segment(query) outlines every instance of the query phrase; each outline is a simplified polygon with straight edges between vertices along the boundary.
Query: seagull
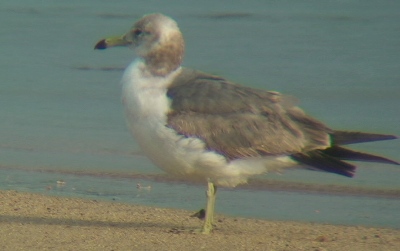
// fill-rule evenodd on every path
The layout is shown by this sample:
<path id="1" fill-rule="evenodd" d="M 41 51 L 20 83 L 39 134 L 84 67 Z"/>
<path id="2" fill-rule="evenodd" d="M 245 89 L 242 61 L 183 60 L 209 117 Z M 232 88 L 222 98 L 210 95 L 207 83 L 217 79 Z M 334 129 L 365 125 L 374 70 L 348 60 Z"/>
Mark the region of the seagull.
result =
<path id="1" fill-rule="evenodd" d="M 124 72 L 122 79 L 122 99 L 129 129 L 145 154 L 154 164 L 170 174 L 189 180 L 202 181 L 207 183 L 207 200 L 205 220 L 201 232 L 207 234 L 213 231 L 214 211 L 217 187 L 233 187 L 247 182 L 248 178 L 270 172 L 279 172 L 288 168 L 302 167 L 352 177 L 357 167 L 346 161 L 364 161 L 400 165 L 398 162 L 371 154 L 354 151 L 342 146 L 347 144 L 393 139 L 398 138 L 392 135 L 334 130 L 307 114 L 297 106 L 291 97 L 278 92 L 255 89 L 237 84 L 223 78 L 181 66 L 184 54 L 184 39 L 176 22 L 171 18 L 162 14 L 155 13 L 141 17 L 125 35 L 100 40 L 94 47 L 100 50 L 116 46 L 125 46 L 134 49 L 137 56 Z"/>

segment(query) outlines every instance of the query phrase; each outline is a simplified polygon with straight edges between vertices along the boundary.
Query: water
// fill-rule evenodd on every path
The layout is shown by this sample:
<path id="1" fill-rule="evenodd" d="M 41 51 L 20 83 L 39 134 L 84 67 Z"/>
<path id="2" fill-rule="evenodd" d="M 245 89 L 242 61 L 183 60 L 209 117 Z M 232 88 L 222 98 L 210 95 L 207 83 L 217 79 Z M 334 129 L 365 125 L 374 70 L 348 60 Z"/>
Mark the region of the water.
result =
<path id="1" fill-rule="evenodd" d="M 167 178 L 143 156 L 126 128 L 122 111 L 119 82 L 123 69 L 132 59 L 133 53 L 126 49 L 118 48 L 99 52 L 92 49 L 100 38 L 125 32 L 135 20 L 144 14 L 157 11 L 173 16 L 178 21 L 186 40 L 185 66 L 217 74 L 249 86 L 278 91 L 296 96 L 305 110 L 334 128 L 386 133 L 400 135 L 400 50 L 400 28 L 399 3 L 392 1 L 331 1 L 325 4 L 314 1 L 247 1 L 245 7 L 242 1 L 194 2 L 189 5 L 186 1 L 121 1 L 117 3 L 93 1 L 39 2 L 5 0 L 0 7 L 0 32 L 2 39 L 0 66 L 1 79 L 0 92 L 0 188 L 66 196 L 113 200 L 140 204 L 196 210 L 204 206 L 204 186 L 177 181 Z M 301 170 L 265 176 L 261 180 L 278 182 L 280 188 L 265 189 L 257 185 L 244 188 L 219 190 L 217 211 L 226 214 L 270 219 L 324 222 L 340 224 L 400 227 L 399 177 L 400 169 L 396 166 L 360 163 L 356 178 L 348 179 L 335 175 Z M 400 140 L 357 145 L 354 149 L 372 152 L 399 160 Z M 331 185 L 343 188 L 339 193 L 317 193 L 320 187 L 330 189 Z M 136 183 L 153 186 L 151 191 L 137 190 Z M 307 189 L 296 192 L 288 187 L 303 187 Z M 57 186 L 56 180 L 65 180 L 66 186 Z"/>

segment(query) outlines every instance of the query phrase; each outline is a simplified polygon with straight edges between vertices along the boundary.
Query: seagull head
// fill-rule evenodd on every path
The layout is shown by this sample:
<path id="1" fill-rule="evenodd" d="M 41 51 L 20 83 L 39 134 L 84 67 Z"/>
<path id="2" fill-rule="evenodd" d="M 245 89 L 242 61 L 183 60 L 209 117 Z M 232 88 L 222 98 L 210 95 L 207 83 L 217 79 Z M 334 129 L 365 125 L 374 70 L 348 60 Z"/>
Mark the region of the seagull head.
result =
<path id="1" fill-rule="evenodd" d="M 111 37 L 100 40 L 95 46 L 95 49 L 105 49 L 117 46 L 126 46 L 134 49 L 136 53 L 140 58 L 144 59 L 150 70 L 156 75 L 166 75 L 179 67 L 183 59 L 184 49 L 184 40 L 176 22 L 171 18 L 159 13 L 147 15 L 137 21 L 129 31 L 121 36 Z"/>

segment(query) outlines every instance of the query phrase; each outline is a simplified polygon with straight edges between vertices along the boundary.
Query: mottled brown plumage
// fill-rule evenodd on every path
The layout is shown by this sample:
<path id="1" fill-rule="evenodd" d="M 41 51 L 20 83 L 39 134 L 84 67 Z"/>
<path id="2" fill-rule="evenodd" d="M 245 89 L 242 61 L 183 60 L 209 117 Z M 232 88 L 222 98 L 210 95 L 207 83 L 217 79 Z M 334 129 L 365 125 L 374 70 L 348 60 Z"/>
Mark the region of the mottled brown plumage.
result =
<path id="1" fill-rule="evenodd" d="M 178 27 L 171 27 L 170 35 L 166 36 L 161 36 L 161 34 L 165 34 L 160 29 L 162 28 L 156 23 L 159 22 L 169 22 L 170 20 L 166 17 L 160 14 L 155 14 L 153 15 L 145 16 L 133 26 L 131 30 L 125 35 L 127 40 L 132 42 L 132 46 L 137 47 L 138 54 L 143 57 L 150 73 L 155 76 L 164 76 L 177 69 L 182 63 L 184 52 L 184 40 L 180 31 L 176 29 Z M 174 21 L 171 25 L 172 26 L 176 25 Z M 155 23 L 155 19 L 159 19 Z"/>

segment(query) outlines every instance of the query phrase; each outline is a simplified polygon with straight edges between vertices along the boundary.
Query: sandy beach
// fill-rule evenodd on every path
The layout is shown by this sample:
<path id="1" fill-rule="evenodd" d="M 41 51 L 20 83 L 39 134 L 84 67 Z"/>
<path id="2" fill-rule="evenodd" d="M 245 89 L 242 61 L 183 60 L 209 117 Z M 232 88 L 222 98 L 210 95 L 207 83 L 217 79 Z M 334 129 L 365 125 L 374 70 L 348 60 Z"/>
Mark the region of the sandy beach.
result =
<path id="1" fill-rule="evenodd" d="M 200 219 L 191 217 L 192 212 L 181 210 L 157 208 L 101 201 L 70 198 L 64 198 L 12 191 L 0 191 L 0 250 L 315 250 L 363 250 L 399 250 L 400 244 L 400 230 L 394 229 L 374 228 L 355 226 L 339 226 L 320 224 L 271 221 L 230 217 L 216 213 L 216 230 L 210 235 L 195 234 L 188 230 L 199 228 L 202 224 Z"/>

